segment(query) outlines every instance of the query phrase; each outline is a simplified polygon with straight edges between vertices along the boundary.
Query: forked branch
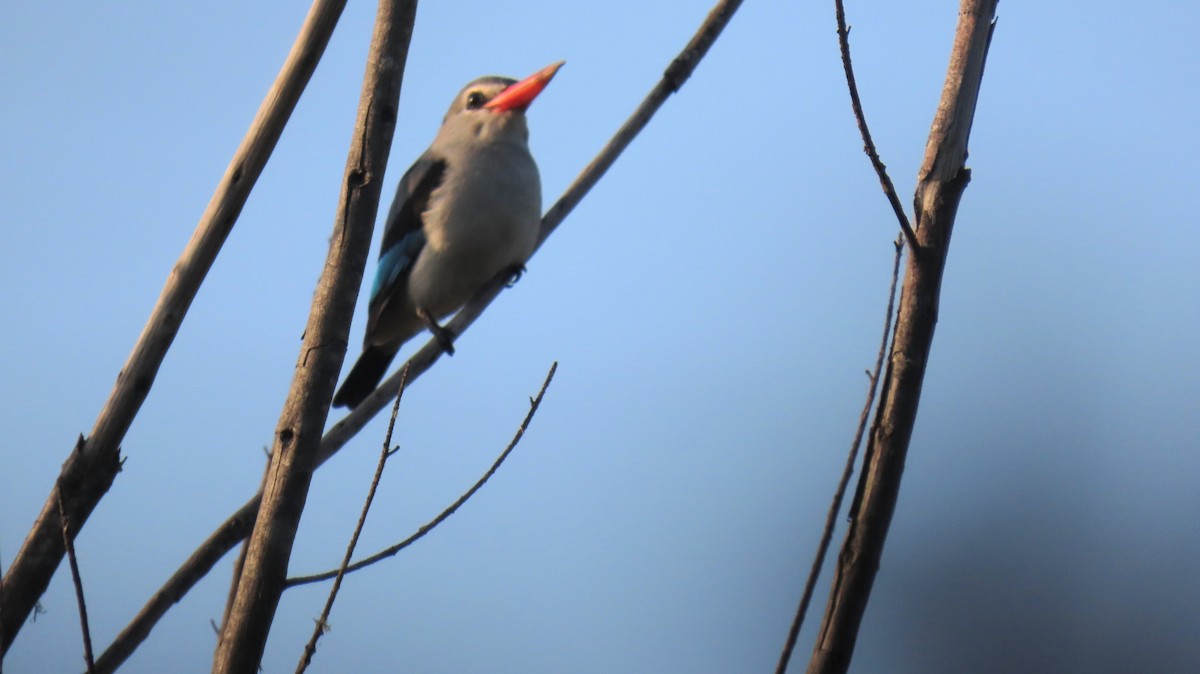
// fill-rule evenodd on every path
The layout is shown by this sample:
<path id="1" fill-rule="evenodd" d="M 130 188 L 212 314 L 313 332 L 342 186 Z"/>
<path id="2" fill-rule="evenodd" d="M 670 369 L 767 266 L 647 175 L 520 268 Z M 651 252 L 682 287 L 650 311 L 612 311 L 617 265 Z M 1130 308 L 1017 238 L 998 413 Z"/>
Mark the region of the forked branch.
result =
<path id="1" fill-rule="evenodd" d="M 856 500 L 857 506 L 840 552 L 832 590 L 808 670 L 809 674 L 847 672 L 896 504 L 905 460 L 915 422 L 937 318 L 942 277 L 957 208 L 971 175 L 965 165 L 969 136 L 993 29 L 997 0 L 963 0 L 946 79 L 918 177 L 914 207 L 919 254 L 909 255 L 897 315 L 897 323 Z"/>

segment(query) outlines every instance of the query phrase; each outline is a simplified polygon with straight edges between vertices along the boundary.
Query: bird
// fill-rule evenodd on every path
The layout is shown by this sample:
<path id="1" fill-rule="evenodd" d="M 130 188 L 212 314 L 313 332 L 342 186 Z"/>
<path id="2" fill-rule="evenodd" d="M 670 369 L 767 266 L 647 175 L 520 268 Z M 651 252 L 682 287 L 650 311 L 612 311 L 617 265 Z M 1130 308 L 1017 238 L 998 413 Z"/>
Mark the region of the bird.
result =
<path id="1" fill-rule="evenodd" d="M 520 276 L 537 243 L 541 214 L 541 191 L 539 171 L 528 147 L 527 109 L 564 64 L 561 60 L 519 81 L 508 77 L 486 76 L 471 81 L 456 95 L 431 145 L 403 175 L 388 214 L 368 306 L 368 320 L 361 354 L 332 400 L 333 406 L 354 409 L 374 390 L 403 344 L 428 328 L 447 354 L 453 355 L 455 334 L 438 322 L 464 305 L 484 285 L 501 274 L 508 274 L 511 282 Z"/>

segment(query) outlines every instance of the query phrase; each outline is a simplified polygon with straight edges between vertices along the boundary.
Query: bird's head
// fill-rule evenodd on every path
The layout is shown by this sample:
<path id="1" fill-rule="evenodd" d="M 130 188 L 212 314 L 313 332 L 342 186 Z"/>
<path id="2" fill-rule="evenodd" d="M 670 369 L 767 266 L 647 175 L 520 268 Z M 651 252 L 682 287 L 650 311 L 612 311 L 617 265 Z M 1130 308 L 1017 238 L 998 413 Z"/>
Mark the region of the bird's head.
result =
<path id="1" fill-rule="evenodd" d="M 519 81 L 507 77 L 487 76 L 476 79 L 463 88 L 455 98 L 444 119 L 444 125 L 460 126 L 473 129 L 476 136 L 516 131 L 526 136 L 524 112 L 538 95 L 542 92 L 565 62 L 559 61 Z"/>

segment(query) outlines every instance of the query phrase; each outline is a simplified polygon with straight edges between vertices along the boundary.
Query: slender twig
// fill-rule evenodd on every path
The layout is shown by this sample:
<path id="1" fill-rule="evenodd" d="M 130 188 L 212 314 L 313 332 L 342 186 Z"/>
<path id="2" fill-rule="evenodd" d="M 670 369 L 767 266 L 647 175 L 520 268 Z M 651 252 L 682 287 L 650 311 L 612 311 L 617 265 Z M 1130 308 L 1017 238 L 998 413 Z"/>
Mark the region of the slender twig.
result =
<path id="1" fill-rule="evenodd" d="M 296 670 L 296 674 L 303 674 L 312 660 L 320 636 L 328 630 L 328 618 L 363 528 L 388 458 L 398 449 L 391 446 L 394 428 L 404 390 L 403 383 L 394 403 L 376 469 L 356 525 L 346 549 L 335 579 L 319 618 L 315 622 L 315 626 L 309 641 L 305 646 L 301 659 Z"/>
<path id="2" fill-rule="evenodd" d="M 163 360 L 201 284 L 233 226 L 325 48 L 346 0 L 316 0 L 285 62 L 221 180 L 192 237 L 172 270 L 153 310 L 86 442 L 77 447 L 65 464 L 58 483 L 72 486 L 72 497 L 67 504 L 76 532 L 82 529 L 89 516 L 113 482 L 119 467 L 119 446 L 149 392 Z M 62 560 L 63 550 L 57 519 L 57 495 L 52 493 L 4 578 L 6 620 L 0 638 L 0 652 L 7 651 Z"/>
<path id="3" fill-rule="evenodd" d="M 285 584 L 290 587 L 327 580 L 343 573 L 350 573 L 366 567 L 395 554 L 414 543 L 452 515 L 468 500 L 495 474 L 523 437 L 540 405 L 547 389 L 556 372 L 558 363 L 554 361 L 536 397 L 530 399 L 530 409 L 509 444 L 484 475 L 452 504 L 436 517 L 421 527 L 413 534 L 399 543 L 341 569 L 307 576 L 289 578 Z"/>
<path id="4" fill-rule="evenodd" d="M 805 586 L 776 669 L 777 674 L 784 674 L 795 646 L 831 540 L 838 513 L 861 446 L 862 440 L 876 395 L 887 346 L 894 306 L 900 263 L 903 251 L 903 242 L 907 241 L 914 254 L 918 253 L 918 242 L 891 180 L 874 144 L 861 102 L 853 69 L 848 37 L 850 28 L 846 24 L 843 0 L 835 0 L 835 9 L 839 47 L 845 76 L 857 125 L 864 143 L 864 150 L 877 174 L 884 192 L 897 218 L 903 238 L 897 240 L 882 341 L 875 366 L 869 377 L 868 395 L 860 416 L 847 461 L 837 487 Z"/>
<path id="5" fill-rule="evenodd" d="M 78 606 L 84 650 L 84 657 L 89 674 L 94 674 L 95 668 L 89 625 L 83 587 L 71 534 L 70 529 L 70 521 L 62 500 L 62 492 L 60 488 L 58 509 L 61 526 L 61 534 L 70 569 Z"/>
<path id="6" fill-rule="evenodd" d="M 700 62 L 740 4 L 740 0 L 724 1 L 717 4 L 687 46 L 671 64 L 663 78 L 669 85 L 660 82 L 604 148 L 581 173 L 543 218 L 539 242 L 544 242 L 595 184 L 670 93 L 678 90 Z M 148 637 L 151 630 L 173 604 L 177 602 L 215 566 L 219 560 L 249 534 L 261 503 L 262 494 L 260 490 L 218 526 L 215 530 L 153 595 L 101 656 L 99 663 L 113 662 L 112 668 L 100 667 L 99 672 L 110 672 L 123 661 Z M 332 426 L 322 439 L 317 461 L 319 465 L 334 455 L 378 413 L 399 389 L 397 376 L 392 376 L 352 412 Z M 503 287 L 505 279 L 498 279 L 464 307 L 447 326 L 459 335 L 482 313 Z M 436 340 L 431 340 L 406 362 L 410 384 L 430 368 L 443 351 Z"/>
<path id="7" fill-rule="evenodd" d="M 901 235 L 894 243 L 895 251 L 892 274 L 880 346 L 873 370 L 868 373 L 869 379 L 868 394 L 860 415 L 847 459 L 828 512 L 819 545 L 809 572 L 798 608 L 791 626 L 776 669 L 776 674 L 785 674 L 802 626 L 831 541 L 846 489 L 854 468 L 875 397 L 887 349 L 890 334 L 900 267 L 904 246 L 904 239 Z"/>
<path id="8" fill-rule="evenodd" d="M 904 236 L 914 256 L 920 253 L 919 244 L 884 164 L 880 158 L 873 141 L 867 124 L 858 91 L 852 65 L 848 38 L 849 30 L 846 24 L 844 9 L 842 0 L 835 0 L 838 38 L 842 61 L 856 121 L 864 143 L 864 151 L 868 156 L 878 176 L 884 192 L 896 216 Z"/>

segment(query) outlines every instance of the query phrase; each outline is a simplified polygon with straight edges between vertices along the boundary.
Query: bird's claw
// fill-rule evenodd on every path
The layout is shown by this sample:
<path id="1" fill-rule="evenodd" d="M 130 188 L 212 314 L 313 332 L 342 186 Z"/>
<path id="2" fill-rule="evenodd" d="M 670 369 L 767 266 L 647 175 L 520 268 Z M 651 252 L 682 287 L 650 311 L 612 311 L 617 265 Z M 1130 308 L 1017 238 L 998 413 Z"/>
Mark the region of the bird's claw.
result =
<path id="1" fill-rule="evenodd" d="M 508 279 L 506 283 L 506 287 L 511 288 L 516 284 L 525 272 L 526 268 L 524 264 L 517 264 L 507 269 Z"/>
<path id="2" fill-rule="evenodd" d="M 452 356 L 456 353 L 453 343 L 456 336 L 451 329 L 441 326 L 437 326 L 433 333 L 441 348 L 447 355 Z"/>
<path id="3" fill-rule="evenodd" d="M 425 322 L 427 326 L 437 341 L 443 352 L 450 356 L 455 355 L 455 349 L 453 343 L 456 337 L 454 331 L 447 327 L 440 325 L 428 311 L 421 309 L 417 313 Z"/>

